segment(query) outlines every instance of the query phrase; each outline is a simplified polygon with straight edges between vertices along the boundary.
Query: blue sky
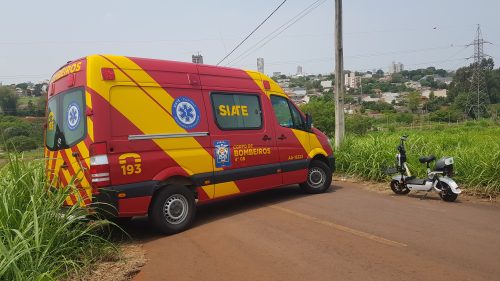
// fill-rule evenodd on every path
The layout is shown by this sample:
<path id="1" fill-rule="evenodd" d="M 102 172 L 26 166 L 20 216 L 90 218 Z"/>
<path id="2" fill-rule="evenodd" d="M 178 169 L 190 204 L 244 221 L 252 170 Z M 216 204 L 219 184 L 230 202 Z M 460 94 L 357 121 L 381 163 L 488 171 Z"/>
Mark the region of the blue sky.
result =
<path id="1" fill-rule="evenodd" d="M 199 52 L 204 56 L 205 63 L 215 64 L 276 7 L 283 0 L 227 1 L 220 0 L 204 1 L 117 1 L 113 0 L 61 1 L 14 1 L 0 0 L 0 80 L 3 84 L 30 80 L 35 82 L 48 77 L 67 61 L 95 53 L 113 54 L 184 61 L 191 61 L 191 54 Z M 352 70 L 369 70 L 381 67 L 385 72 L 392 61 L 400 61 L 409 69 L 433 66 L 449 69 L 455 69 L 470 62 L 464 59 L 472 55 L 473 49 L 463 47 L 474 39 L 476 25 L 480 23 L 484 38 L 495 45 L 485 45 L 485 52 L 500 61 L 500 1 L 428 0 L 415 1 L 387 0 L 376 1 L 362 0 L 344 0 L 344 42 L 345 68 Z M 306 73 L 328 73 L 334 70 L 334 0 L 321 0 L 321 5 L 265 45 L 240 58 L 240 55 L 314 2 L 316 0 L 288 0 L 277 13 L 238 50 L 222 64 L 248 69 L 256 69 L 256 57 L 265 58 L 265 72 L 269 74 L 277 70 L 287 74 L 296 72 L 297 65 L 302 65 Z"/>

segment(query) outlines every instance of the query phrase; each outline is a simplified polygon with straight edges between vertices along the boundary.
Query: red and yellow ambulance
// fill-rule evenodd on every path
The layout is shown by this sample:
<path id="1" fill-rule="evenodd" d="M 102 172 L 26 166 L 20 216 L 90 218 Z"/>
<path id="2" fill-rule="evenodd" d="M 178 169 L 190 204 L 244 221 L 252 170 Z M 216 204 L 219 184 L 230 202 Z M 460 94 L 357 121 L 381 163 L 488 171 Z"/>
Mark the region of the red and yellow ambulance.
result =
<path id="1" fill-rule="evenodd" d="M 327 136 L 311 126 L 311 117 L 302 113 L 272 79 L 258 72 L 206 65 L 109 55 L 92 55 L 68 63 L 55 73 L 49 84 L 45 151 L 47 176 L 52 186 L 72 186 L 75 191 L 67 199 L 67 204 L 96 205 L 116 217 L 129 217 L 147 215 L 155 226 L 164 233 L 174 233 L 187 229 L 194 218 L 197 204 L 225 197 L 299 183 L 305 192 L 320 193 L 329 188 L 335 166 L 333 152 Z"/>

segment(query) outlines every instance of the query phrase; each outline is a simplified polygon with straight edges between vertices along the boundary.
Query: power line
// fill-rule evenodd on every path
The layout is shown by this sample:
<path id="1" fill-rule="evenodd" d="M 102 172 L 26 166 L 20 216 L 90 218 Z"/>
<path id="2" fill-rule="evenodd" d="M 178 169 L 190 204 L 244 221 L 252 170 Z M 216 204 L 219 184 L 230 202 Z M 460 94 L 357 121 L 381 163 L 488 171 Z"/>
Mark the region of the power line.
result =
<path id="1" fill-rule="evenodd" d="M 236 47 L 223 58 L 215 65 L 219 65 L 222 62 L 228 57 L 237 49 L 253 34 L 272 16 L 287 0 L 284 0 L 280 5 L 271 12 L 257 27 L 240 42 Z"/>
<path id="2" fill-rule="evenodd" d="M 426 52 L 444 50 L 450 49 L 458 47 L 463 47 L 457 52 L 445 59 L 446 61 L 454 57 L 462 52 L 466 49 L 466 46 L 458 45 L 450 45 L 452 46 L 440 47 L 434 47 L 418 49 L 414 49 L 394 51 L 374 53 L 360 54 L 345 56 L 343 57 L 354 59 L 372 57 L 377 57 L 386 55 L 403 54 L 422 52 Z M 318 58 L 314 58 L 306 60 L 274 61 L 267 64 L 271 65 L 283 64 L 292 63 L 296 63 L 316 61 L 333 60 L 333 57 L 322 57 Z"/>
<path id="3" fill-rule="evenodd" d="M 297 22 L 315 9 L 327 0 L 317 0 L 301 11 L 289 20 L 279 27 L 267 35 L 255 44 L 253 45 L 244 52 L 230 62 L 228 65 L 233 65 L 239 62 L 247 57 L 259 49 L 263 47 L 272 40 L 278 36 Z"/>

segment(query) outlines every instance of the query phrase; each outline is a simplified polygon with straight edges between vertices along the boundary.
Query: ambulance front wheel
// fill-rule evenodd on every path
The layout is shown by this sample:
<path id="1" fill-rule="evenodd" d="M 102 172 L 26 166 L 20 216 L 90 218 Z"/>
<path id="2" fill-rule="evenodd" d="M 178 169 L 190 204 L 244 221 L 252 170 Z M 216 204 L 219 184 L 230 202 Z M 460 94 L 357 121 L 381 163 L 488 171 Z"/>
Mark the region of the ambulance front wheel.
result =
<path id="1" fill-rule="evenodd" d="M 308 168 L 307 181 L 299 185 L 306 192 L 312 194 L 316 194 L 325 192 L 330 186 L 332 181 L 332 172 L 329 166 L 323 162 L 318 160 L 313 160 Z"/>
<path id="2" fill-rule="evenodd" d="M 160 231 L 165 234 L 174 234 L 188 229 L 195 217 L 196 209 L 194 193 L 184 186 L 176 185 L 170 185 L 162 188 L 154 197 L 149 213 L 149 217 L 153 225 Z"/>

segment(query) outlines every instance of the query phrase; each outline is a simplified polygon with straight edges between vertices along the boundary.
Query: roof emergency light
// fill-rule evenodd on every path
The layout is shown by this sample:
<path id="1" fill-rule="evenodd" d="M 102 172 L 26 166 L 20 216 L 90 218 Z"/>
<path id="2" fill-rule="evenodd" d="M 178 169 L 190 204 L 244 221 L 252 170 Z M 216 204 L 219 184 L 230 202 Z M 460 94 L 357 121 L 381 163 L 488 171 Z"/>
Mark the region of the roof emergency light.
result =
<path id="1" fill-rule="evenodd" d="M 116 80 L 115 79 L 115 74 L 113 69 L 111 68 L 101 68 L 101 72 L 103 80 L 108 81 Z"/>

